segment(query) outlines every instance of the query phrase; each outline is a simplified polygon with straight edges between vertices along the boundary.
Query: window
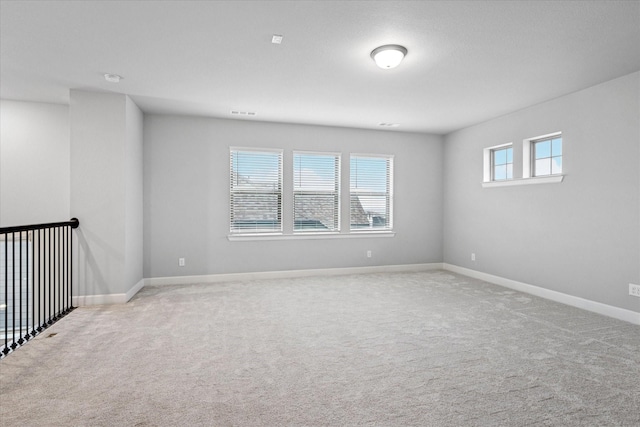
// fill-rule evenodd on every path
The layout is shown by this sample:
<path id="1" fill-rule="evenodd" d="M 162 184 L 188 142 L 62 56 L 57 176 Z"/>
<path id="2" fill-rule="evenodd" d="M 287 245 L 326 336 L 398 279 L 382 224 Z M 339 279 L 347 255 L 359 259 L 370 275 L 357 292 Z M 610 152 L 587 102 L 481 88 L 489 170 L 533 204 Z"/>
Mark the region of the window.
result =
<path id="1" fill-rule="evenodd" d="M 230 229 L 231 233 L 245 233 L 282 232 L 282 150 L 260 150 L 231 148 L 230 153 Z"/>
<path id="2" fill-rule="evenodd" d="M 483 188 L 537 184 L 544 184 L 561 183 L 564 178 L 562 164 L 562 132 L 556 132 L 535 137 L 524 139 L 522 147 L 522 176 L 514 177 L 513 144 L 508 143 L 483 149 Z"/>
<path id="3" fill-rule="evenodd" d="M 562 139 L 561 135 L 557 135 L 551 137 L 531 141 L 531 145 L 532 169 L 534 177 L 561 174 L 562 172 Z"/>
<path id="4" fill-rule="evenodd" d="M 352 155 L 350 159 L 350 230 L 377 229 L 392 229 L 392 198 L 393 158 L 389 156 L 357 155 Z"/>
<path id="5" fill-rule="evenodd" d="M 294 231 L 300 232 L 317 231 L 338 231 L 340 227 L 340 155 L 328 153 L 312 153 L 294 152 L 293 161 Z"/>
<path id="6" fill-rule="evenodd" d="M 498 145 L 486 148 L 483 151 L 483 182 L 488 183 L 496 181 L 502 181 L 513 180 L 513 143 L 506 143 L 504 144 Z"/>
<path id="7" fill-rule="evenodd" d="M 509 145 L 508 147 L 492 149 L 491 152 L 491 180 L 494 181 L 513 179 L 513 148 Z"/>

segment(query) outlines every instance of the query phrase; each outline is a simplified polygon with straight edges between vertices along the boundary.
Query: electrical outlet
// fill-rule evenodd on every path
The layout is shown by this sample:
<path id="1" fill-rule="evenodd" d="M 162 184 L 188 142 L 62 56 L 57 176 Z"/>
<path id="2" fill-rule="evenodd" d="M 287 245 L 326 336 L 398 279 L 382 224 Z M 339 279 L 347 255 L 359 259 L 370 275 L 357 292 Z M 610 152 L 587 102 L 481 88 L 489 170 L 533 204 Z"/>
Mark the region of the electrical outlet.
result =
<path id="1" fill-rule="evenodd" d="M 640 285 L 633 284 L 629 284 L 629 295 L 637 297 L 640 297 Z"/>
<path id="2" fill-rule="evenodd" d="M 185 258 L 179 258 L 179 265 L 180 267 L 184 267 L 185 265 Z"/>
<path id="3" fill-rule="evenodd" d="M 372 256 L 372 252 L 373 251 L 369 250 L 367 252 L 367 258 L 371 258 Z"/>
<path id="4" fill-rule="evenodd" d="M 471 253 L 471 260 L 474 261 L 476 260 L 476 256 L 475 253 Z"/>

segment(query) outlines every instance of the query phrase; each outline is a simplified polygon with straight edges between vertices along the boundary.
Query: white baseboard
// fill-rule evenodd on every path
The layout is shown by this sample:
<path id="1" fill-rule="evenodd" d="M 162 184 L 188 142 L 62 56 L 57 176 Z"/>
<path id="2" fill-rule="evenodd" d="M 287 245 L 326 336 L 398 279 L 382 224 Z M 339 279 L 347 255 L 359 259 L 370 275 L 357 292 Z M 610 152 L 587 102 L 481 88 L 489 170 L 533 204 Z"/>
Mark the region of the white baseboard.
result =
<path id="1" fill-rule="evenodd" d="M 424 263 L 422 264 L 394 265 L 319 269 L 260 272 L 238 273 L 204 275 L 182 276 L 149 278 L 145 279 L 145 285 L 149 286 L 166 285 L 176 285 L 202 283 L 215 283 L 231 281 L 239 281 L 303 277 L 318 276 L 329 276 L 372 273 L 389 272 L 410 272 L 443 269 L 443 263 Z"/>
<path id="2" fill-rule="evenodd" d="M 138 292 L 145 286 L 145 279 L 141 279 L 138 283 L 131 288 L 127 293 L 94 295 L 76 296 L 72 296 L 72 305 L 75 307 L 95 305 L 120 304 L 123 304 L 127 302 Z"/>
<path id="3" fill-rule="evenodd" d="M 126 298 L 126 294 L 123 293 L 119 294 L 107 294 L 95 295 L 73 296 L 72 299 L 72 304 L 74 307 L 78 307 L 95 305 L 122 304 L 127 302 Z"/>
<path id="4" fill-rule="evenodd" d="M 141 290 L 146 284 L 145 279 L 141 279 L 140 281 L 125 294 L 126 301 L 124 302 L 127 302 Z"/>
<path id="5" fill-rule="evenodd" d="M 231 281 L 239 281 L 318 276 L 328 276 L 386 272 L 408 272 L 443 269 L 442 263 L 426 263 L 420 264 L 358 267 L 302 270 L 241 273 L 184 276 L 150 278 L 142 279 L 126 293 L 79 296 L 72 296 L 72 303 L 75 307 L 92 305 L 123 304 L 127 302 L 138 292 L 146 286 L 169 285 L 180 285 L 202 283 L 217 283 Z"/>
<path id="6" fill-rule="evenodd" d="M 574 296 L 513 280 L 446 263 L 425 263 L 419 264 L 376 266 L 281 271 L 238 273 L 202 275 L 148 278 L 141 280 L 126 293 L 116 294 L 72 296 L 72 304 L 77 307 L 82 306 L 109 304 L 123 304 L 127 302 L 138 292 L 146 286 L 171 285 L 180 285 L 202 283 L 218 283 L 222 282 L 319 276 L 333 276 L 355 274 L 394 272 L 412 272 L 443 269 L 505 287 L 571 306 L 625 321 L 633 324 L 640 325 L 640 313 Z"/>
<path id="7" fill-rule="evenodd" d="M 633 311 L 589 300 L 521 282 L 446 263 L 443 263 L 443 268 L 449 271 L 505 287 L 578 308 L 593 312 L 628 322 L 636 325 L 640 325 L 640 313 Z"/>

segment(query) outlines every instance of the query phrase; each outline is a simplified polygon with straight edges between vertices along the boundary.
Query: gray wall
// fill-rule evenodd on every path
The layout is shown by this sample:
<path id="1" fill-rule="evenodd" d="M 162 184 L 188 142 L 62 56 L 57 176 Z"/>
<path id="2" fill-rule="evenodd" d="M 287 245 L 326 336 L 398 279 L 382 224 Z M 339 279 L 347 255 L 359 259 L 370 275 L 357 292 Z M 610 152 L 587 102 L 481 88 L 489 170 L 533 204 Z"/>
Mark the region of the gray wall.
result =
<path id="1" fill-rule="evenodd" d="M 78 295 L 126 294 L 142 277 L 139 271 L 139 264 L 142 257 L 142 240 L 135 242 L 136 237 L 141 235 L 132 228 L 141 227 L 142 198 L 141 187 L 142 173 L 133 169 L 141 167 L 142 125 L 142 114 L 125 95 L 72 90 L 70 98 L 71 148 L 71 213 L 80 220 L 81 225 L 76 231 L 78 243 Z"/>
<path id="2" fill-rule="evenodd" d="M 71 113 L 67 106 L 1 100 L 0 131 L 0 226 L 80 217 L 83 226 L 76 232 L 82 240 L 83 295 L 125 293 L 142 278 L 183 275 L 420 263 L 442 261 L 640 312 L 639 299 L 628 296 L 628 283 L 640 283 L 640 185 L 639 72 L 625 77 L 450 134 L 445 138 L 405 133 L 187 117 L 150 115 L 144 116 L 127 96 L 72 91 Z M 343 186 L 348 177 L 348 154 L 354 152 L 395 154 L 395 238 L 228 242 L 228 146 L 276 147 L 285 148 L 285 162 L 291 162 L 291 149 L 338 151 L 343 154 Z M 559 130 L 564 132 L 564 183 L 482 189 L 482 149 L 489 146 L 513 141 L 516 177 L 522 172 L 521 139 Z M 177 258 L 185 257 L 188 265 L 178 268 Z M 366 250 L 373 250 L 373 259 L 365 258 Z M 477 254 L 476 262 L 470 260 L 471 251 Z M 33 164 L 32 174 L 24 173 Z M 70 152 L 70 133 L 74 151 Z"/>
<path id="3" fill-rule="evenodd" d="M 143 113 L 131 99 L 126 97 L 126 138 L 124 146 L 125 178 L 125 270 L 124 281 L 127 286 L 133 286 L 143 279 L 143 154 Z"/>
<path id="4" fill-rule="evenodd" d="M 144 140 L 144 276 L 156 277 L 246 272 L 442 262 L 442 138 L 438 136 L 379 131 L 175 116 L 145 115 Z M 322 240 L 251 241 L 228 241 L 229 221 L 229 146 L 284 148 L 285 152 L 285 196 L 290 189 L 290 162 L 292 149 L 341 152 L 343 157 L 343 189 L 348 183 L 349 152 L 395 154 L 394 211 L 394 227 L 397 235 L 392 238 L 357 238 Z M 178 267 L 178 257 L 186 257 L 186 267 Z M 366 250 L 372 250 L 373 258 L 366 258 Z M 349 223 L 343 219 L 343 229 Z"/>
<path id="5" fill-rule="evenodd" d="M 639 72 L 603 84 L 452 133 L 446 137 L 444 156 L 444 258 L 445 262 L 630 310 L 640 311 L 640 301 L 628 295 L 628 283 L 640 283 L 640 183 Z M 566 175 L 564 183 L 491 188 L 482 188 L 483 148 L 509 142 L 514 143 L 514 176 L 522 176 L 522 139 L 555 131 L 563 131 L 563 171 Z M 471 261 L 471 252 L 476 254 L 476 262 Z"/>
<path id="6" fill-rule="evenodd" d="M 70 219 L 69 200 L 70 159 L 69 136 L 69 106 L 52 104 L 1 100 L 0 105 L 0 227 L 49 222 L 66 221 Z"/>

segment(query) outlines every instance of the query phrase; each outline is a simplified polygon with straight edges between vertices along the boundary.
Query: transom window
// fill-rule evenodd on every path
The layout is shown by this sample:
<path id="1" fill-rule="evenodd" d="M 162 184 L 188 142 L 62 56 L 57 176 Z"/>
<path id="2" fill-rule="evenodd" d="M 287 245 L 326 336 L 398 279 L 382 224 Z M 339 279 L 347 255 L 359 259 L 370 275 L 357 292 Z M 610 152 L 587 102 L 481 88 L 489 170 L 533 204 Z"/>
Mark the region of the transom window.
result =
<path id="1" fill-rule="evenodd" d="M 513 148 L 510 146 L 491 150 L 491 181 L 508 180 L 513 179 Z"/>
<path id="2" fill-rule="evenodd" d="M 230 233 L 249 233 L 282 232 L 282 156 L 282 150 L 267 150 L 239 149 L 231 148 L 230 153 Z"/>
<path id="3" fill-rule="evenodd" d="M 561 135 L 555 136 L 543 139 L 531 141 L 532 159 L 532 164 L 533 176 L 542 176 L 560 174 L 562 173 L 562 139 Z"/>
<path id="4" fill-rule="evenodd" d="M 351 155 L 350 160 L 350 230 L 377 229 L 392 229 L 392 211 L 393 199 L 392 195 L 393 157 L 389 156 L 357 155 Z"/>
<path id="5" fill-rule="evenodd" d="M 340 155 L 329 153 L 315 153 L 293 152 L 293 160 L 294 232 L 307 232 L 338 231 L 340 227 Z"/>

